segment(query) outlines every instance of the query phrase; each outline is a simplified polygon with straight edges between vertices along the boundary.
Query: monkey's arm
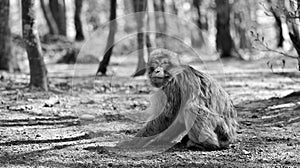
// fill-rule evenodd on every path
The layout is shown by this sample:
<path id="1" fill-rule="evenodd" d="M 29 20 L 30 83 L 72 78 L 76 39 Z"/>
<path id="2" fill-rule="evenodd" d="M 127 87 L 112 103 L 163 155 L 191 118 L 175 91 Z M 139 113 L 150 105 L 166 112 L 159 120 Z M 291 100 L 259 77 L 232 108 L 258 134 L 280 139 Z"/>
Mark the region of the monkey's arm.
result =
<path id="1" fill-rule="evenodd" d="M 160 137 L 164 136 L 166 130 L 175 130 L 176 133 L 176 128 L 171 126 L 175 120 L 180 110 L 181 106 L 181 95 L 180 88 L 174 79 L 171 79 L 159 92 L 159 94 L 154 94 L 153 99 L 157 102 L 152 104 L 155 105 L 149 108 L 149 109 L 154 111 L 149 111 L 152 115 L 150 119 L 142 129 L 136 134 L 134 138 L 128 141 L 125 141 L 118 144 L 119 147 L 134 147 L 138 148 L 143 147 L 148 144 L 155 140 L 160 140 L 159 136 Z M 174 126 L 178 126 L 176 123 Z"/>
<path id="2" fill-rule="evenodd" d="M 169 105 L 171 104 L 166 104 L 166 105 L 163 111 L 156 117 L 155 117 L 146 124 L 135 136 L 135 137 L 130 140 L 121 142 L 117 146 L 121 147 L 125 147 L 138 148 L 145 147 L 149 144 L 150 144 L 154 141 L 156 142 L 162 139 L 159 137 L 167 136 L 165 132 L 169 132 L 166 130 L 174 130 L 178 131 L 178 129 L 173 127 L 177 125 L 176 116 L 171 116 L 165 115 L 172 110 L 172 106 Z"/>
<path id="3" fill-rule="evenodd" d="M 136 134 L 136 137 L 147 137 L 156 135 L 162 132 L 168 128 L 173 122 L 176 118 L 181 107 L 181 94 L 180 89 L 175 80 L 176 79 L 173 79 L 167 83 L 162 89 L 161 93 L 165 93 L 163 94 L 158 94 L 156 95 L 158 100 L 162 100 L 162 97 L 168 100 L 164 101 L 167 103 L 160 104 L 165 106 L 163 106 L 154 108 L 154 110 L 158 110 L 157 109 L 161 111 L 161 112 L 154 111 L 152 112 L 153 116 L 152 116 L 150 121 Z"/>
<path id="4" fill-rule="evenodd" d="M 166 145 L 168 144 L 172 144 L 172 141 L 179 137 L 185 130 L 185 125 L 183 119 L 184 121 L 184 117 L 180 115 L 175 120 L 168 128 L 159 134 L 155 137 L 150 140 L 152 141 L 148 141 L 150 142 L 144 144 L 143 147 L 147 147 L 149 145 L 162 144 Z"/>

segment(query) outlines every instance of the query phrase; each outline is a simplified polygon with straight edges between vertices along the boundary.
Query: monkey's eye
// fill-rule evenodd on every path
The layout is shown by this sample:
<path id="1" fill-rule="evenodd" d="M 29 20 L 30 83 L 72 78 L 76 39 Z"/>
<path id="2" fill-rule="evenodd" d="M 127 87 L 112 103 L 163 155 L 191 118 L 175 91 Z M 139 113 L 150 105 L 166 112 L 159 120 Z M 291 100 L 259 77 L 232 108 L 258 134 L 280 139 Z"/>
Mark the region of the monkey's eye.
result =
<path id="1" fill-rule="evenodd" d="M 170 63 L 168 62 L 162 62 L 161 65 L 168 65 Z"/>
<path id="2" fill-rule="evenodd" d="M 167 59 L 162 59 L 161 61 L 161 65 L 165 65 L 164 66 L 169 64 L 169 60 Z"/>
<path id="3" fill-rule="evenodd" d="M 149 67 L 149 73 L 153 72 L 155 69 L 154 67 Z"/>

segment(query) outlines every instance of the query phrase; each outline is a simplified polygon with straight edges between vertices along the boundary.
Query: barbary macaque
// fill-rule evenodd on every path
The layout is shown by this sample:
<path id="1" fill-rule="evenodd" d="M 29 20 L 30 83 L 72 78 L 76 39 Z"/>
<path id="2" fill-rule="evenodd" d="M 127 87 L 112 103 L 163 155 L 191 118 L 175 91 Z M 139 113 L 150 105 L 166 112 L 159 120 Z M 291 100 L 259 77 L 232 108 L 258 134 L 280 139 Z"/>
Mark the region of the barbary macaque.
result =
<path id="1" fill-rule="evenodd" d="M 161 144 L 165 142 L 170 142 L 176 139 L 180 136 L 184 136 L 185 145 L 189 148 L 194 148 L 201 150 L 215 150 L 227 148 L 229 144 L 235 140 L 236 130 L 238 125 L 236 120 L 237 114 L 231 101 L 228 94 L 225 91 L 213 78 L 208 75 L 196 70 L 188 65 L 180 65 L 177 53 L 164 49 L 157 49 L 151 52 L 147 66 L 149 80 L 152 85 L 158 89 L 157 93 L 153 96 L 157 103 L 152 104 L 149 109 L 152 116 L 146 124 L 135 136 L 135 138 L 143 137 L 134 143 L 135 147 L 145 147 L 150 145 Z"/>

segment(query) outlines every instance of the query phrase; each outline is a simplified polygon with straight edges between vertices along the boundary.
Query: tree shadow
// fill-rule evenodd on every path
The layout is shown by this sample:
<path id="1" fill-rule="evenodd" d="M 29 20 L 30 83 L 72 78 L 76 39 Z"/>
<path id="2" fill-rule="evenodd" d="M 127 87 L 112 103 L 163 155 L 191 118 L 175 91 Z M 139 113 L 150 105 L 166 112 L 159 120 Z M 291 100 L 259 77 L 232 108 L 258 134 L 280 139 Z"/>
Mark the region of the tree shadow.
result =
<path id="1" fill-rule="evenodd" d="M 275 97 L 268 99 L 262 100 L 258 100 L 247 102 L 243 102 L 237 105 L 237 108 L 239 116 L 239 123 L 246 126 L 255 125 L 259 127 L 273 126 L 282 127 L 290 125 L 296 123 L 300 123 L 300 115 L 299 117 L 300 109 L 300 92 L 294 92 L 286 96 L 279 98 L 280 97 Z"/>

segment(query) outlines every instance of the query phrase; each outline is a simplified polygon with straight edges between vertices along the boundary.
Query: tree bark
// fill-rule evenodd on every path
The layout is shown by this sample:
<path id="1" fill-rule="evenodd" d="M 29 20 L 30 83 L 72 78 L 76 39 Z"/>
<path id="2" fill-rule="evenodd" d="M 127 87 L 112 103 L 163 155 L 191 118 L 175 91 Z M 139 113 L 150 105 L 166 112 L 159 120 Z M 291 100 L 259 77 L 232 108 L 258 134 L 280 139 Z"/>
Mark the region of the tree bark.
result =
<path id="1" fill-rule="evenodd" d="M 82 26 L 81 16 L 82 6 L 83 0 L 75 0 L 75 11 L 74 18 L 75 26 L 76 34 L 75 39 L 76 41 L 80 41 L 84 40 L 84 36 Z"/>
<path id="2" fill-rule="evenodd" d="M 282 4 L 280 3 L 283 3 L 278 1 L 272 2 L 272 0 L 267 0 L 268 3 L 270 7 L 270 11 L 274 17 L 275 21 L 275 25 L 277 33 L 277 38 L 278 40 L 277 47 L 283 47 L 284 38 L 283 35 L 282 22 L 280 14 L 274 10 L 272 3 L 275 3 L 276 7 L 274 8 L 279 8 L 283 7 L 281 6 Z"/>
<path id="3" fill-rule="evenodd" d="M 201 14 L 200 7 L 202 0 L 193 0 L 193 5 L 195 9 L 197 16 L 197 18 L 195 20 L 196 24 L 198 27 L 198 36 L 195 40 L 195 38 L 193 35 L 192 38 L 193 40 L 192 41 L 194 44 L 194 46 L 202 47 L 204 42 L 204 38 L 202 34 L 203 25 L 201 21 L 201 16 L 202 18 Z"/>
<path id="4" fill-rule="evenodd" d="M 53 17 L 49 7 L 49 3 L 47 4 L 46 5 L 45 0 L 40 0 L 41 7 L 46 21 L 49 29 L 49 33 L 52 35 L 58 35 L 59 33 L 59 32 L 56 22 Z"/>
<path id="5" fill-rule="evenodd" d="M 155 18 L 155 22 L 157 31 L 156 36 L 157 38 L 161 37 L 163 38 L 166 32 L 167 26 L 167 24 L 164 12 L 165 12 L 165 1 L 163 0 L 153 0 L 154 4 L 154 10 L 157 11 L 162 12 L 160 13 L 156 13 L 155 16 L 156 16 Z"/>
<path id="6" fill-rule="evenodd" d="M 49 2 L 50 10 L 55 21 L 57 25 L 59 32 L 60 35 L 66 36 L 66 15 L 65 0 L 49 0 Z"/>
<path id="7" fill-rule="evenodd" d="M 242 49 L 246 49 L 251 50 L 251 43 L 247 33 L 247 29 L 249 29 L 249 25 L 250 24 L 246 23 L 251 21 L 250 8 L 250 3 L 246 1 L 235 1 L 235 7 L 239 7 L 244 9 L 243 10 L 237 9 L 234 11 L 233 12 L 233 21 L 234 19 L 233 25 L 236 36 L 239 42 L 239 48 Z"/>
<path id="8" fill-rule="evenodd" d="M 300 40 L 299 35 L 297 35 L 293 33 L 289 32 L 289 35 L 295 49 L 296 49 L 298 56 L 297 61 L 298 59 L 298 71 L 300 71 Z"/>
<path id="9" fill-rule="evenodd" d="M 217 30 L 216 41 L 217 50 L 221 53 L 221 58 L 224 57 L 231 57 L 232 53 L 232 51 L 234 48 L 234 44 L 232 38 L 230 34 L 230 7 L 229 0 L 215 0 L 216 4 L 216 14 L 217 12 L 216 26 Z"/>
<path id="10" fill-rule="evenodd" d="M 1 0 L 0 3 L 0 21 L 1 19 L 0 26 L 0 70 L 5 70 L 11 72 L 13 71 L 13 59 L 11 47 L 12 43 L 11 39 L 11 35 L 9 23 L 9 5 L 10 0 Z"/>
<path id="11" fill-rule="evenodd" d="M 143 19 L 145 15 L 145 13 L 147 2 L 146 0 L 132 0 L 134 8 L 137 24 L 137 34 L 138 52 L 138 63 L 137 68 L 134 74 L 133 73 L 133 77 L 144 75 L 146 71 L 146 63 L 144 59 L 144 42 L 143 23 Z"/>
<path id="12" fill-rule="evenodd" d="M 294 47 L 297 52 L 298 56 L 297 60 L 298 62 L 298 69 L 300 72 L 300 35 L 299 24 L 300 22 L 298 18 L 293 18 L 289 15 L 294 12 L 295 16 L 299 16 L 300 12 L 300 0 L 297 0 L 297 5 L 296 9 L 292 9 L 296 11 L 290 12 L 291 11 L 284 13 L 286 14 L 287 22 L 291 24 L 288 24 L 289 35 Z M 292 6 L 291 3 L 290 6 Z"/>
<path id="13" fill-rule="evenodd" d="M 278 35 L 277 33 L 278 42 L 277 47 L 283 47 L 284 38 L 283 35 L 282 22 L 280 16 L 278 16 L 275 12 L 273 13 L 276 23 L 276 24 Z"/>
<path id="14" fill-rule="evenodd" d="M 48 86 L 47 71 L 45 65 L 44 60 L 42 56 L 42 51 L 38 34 L 35 22 L 34 0 L 22 0 L 21 2 L 22 10 L 22 29 L 23 37 L 25 42 L 25 46 L 27 53 L 29 61 L 30 71 L 30 87 L 36 87 L 43 90 L 47 91 L 48 90 Z"/>
<path id="15" fill-rule="evenodd" d="M 99 65 L 99 67 L 96 73 L 96 74 L 101 73 L 102 75 L 106 75 L 107 67 L 109 63 L 111 55 L 112 55 L 114 44 L 114 39 L 117 26 L 116 18 L 116 14 L 117 2 L 116 0 L 111 0 L 110 9 L 110 18 L 109 29 L 109 33 L 105 50 L 104 50 L 105 52 L 102 60 Z"/>
<path id="16" fill-rule="evenodd" d="M 155 40 L 156 34 L 154 33 L 149 33 L 149 31 L 156 31 L 156 19 L 154 7 L 154 1 L 152 0 L 147 0 L 147 29 L 148 33 L 146 35 L 146 44 L 148 49 L 148 53 L 150 53 L 150 48 L 153 47 L 155 48 L 156 46 L 156 38 Z"/>
<path id="17" fill-rule="evenodd" d="M 271 0 L 268 0 L 269 3 L 271 7 L 270 10 L 275 19 L 275 25 L 277 33 L 277 37 L 278 41 L 277 47 L 283 47 L 284 38 L 283 35 L 282 22 L 279 14 L 277 14 L 274 10 L 272 6 L 272 4 Z"/>

